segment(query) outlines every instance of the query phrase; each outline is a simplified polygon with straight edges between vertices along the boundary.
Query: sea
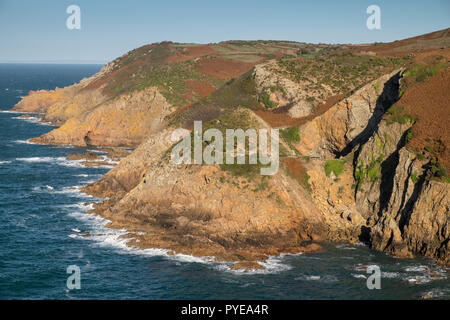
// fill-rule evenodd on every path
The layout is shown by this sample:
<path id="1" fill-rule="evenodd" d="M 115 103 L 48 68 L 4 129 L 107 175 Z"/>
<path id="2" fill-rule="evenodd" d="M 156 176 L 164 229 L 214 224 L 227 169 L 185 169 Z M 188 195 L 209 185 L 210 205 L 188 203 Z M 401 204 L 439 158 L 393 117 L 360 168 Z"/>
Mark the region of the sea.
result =
<path id="1" fill-rule="evenodd" d="M 323 251 L 311 254 L 285 255 L 270 258 L 264 263 L 265 269 L 251 272 L 232 271 L 229 264 L 214 262 L 212 258 L 198 258 L 186 255 L 168 255 L 166 251 L 157 248 L 144 250 L 130 246 L 124 238 L 127 230 L 114 230 L 106 228 L 107 220 L 85 212 L 92 207 L 91 202 L 101 201 L 80 192 L 80 188 L 98 179 L 114 166 L 114 161 L 102 167 L 84 167 L 80 161 L 67 161 L 66 155 L 91 151 L 102 154 L 100 150 L 68 146 L 49 146 L 30 143 L 30 138 L 39 136 L 54 129 L 51 125 L 39 122 L 39 114 L 23 120 L 18 113 L 0 112 L 0 299 L 346 299 L 419 299 L 424 296 L 433 299 L 450 299 L 450 270 L 434 264 L 433 260 L 422 257 L 399 259 L 371 250 L 362 244 L 355 245 L 323 243 Z M 99 71 L 101 65 L 13 64 L 0 64 L 0 110 L 8 111 L 31 90 L 52 89 L 72 84 Z"/>

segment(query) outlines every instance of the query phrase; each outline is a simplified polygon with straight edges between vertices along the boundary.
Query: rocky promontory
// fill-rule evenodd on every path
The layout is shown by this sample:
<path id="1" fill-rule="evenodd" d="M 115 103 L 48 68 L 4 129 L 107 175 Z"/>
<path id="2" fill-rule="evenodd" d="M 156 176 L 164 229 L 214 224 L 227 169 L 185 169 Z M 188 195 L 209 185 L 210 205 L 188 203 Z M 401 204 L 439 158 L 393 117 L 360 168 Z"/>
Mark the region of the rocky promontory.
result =
<path id="1" fill-rule="evenodd" d="M 450 215 L 448 165 L 448 105 L 450 88 L 447 80 L 450 73 L 448 48 L 434 48 L 435 37 L 426 37 L 395 43 L 395 55 L 389 45 L 369 56 L 361 47 L 317 45 L 263 41 L 248 42 L 240 41 L 198 46 L 169 43 L 154 44 L 136 49 L 106 65 L 99 74 L 67 88 L 34 93 L 22 100 L 13 110 L 46 113 L 42 118 L 61 127 L 32 140 L 37 143 L 136 148 L 132 153 L 119 156 L 120 162 L 102 178 L 84 188 L 85 193 L 108 199 L 94 206 L 94 212 L 110 220 L 109 227 L 128 230 L 132 239 L 128 244 L 145 248 L 161 248 L 177 253 L 214 257 L 218 260 L 235 261 L 233 268 L 250 270 L 262 267 L 258 262 L 282 253 L 316 252 L 323 241 L 365 243 L 372 248 L 400 257 L 410 257 L 418 253 L 432 258 L 444 265 L 450 266 L 448 248 Z M 272 176 L 260 176 L 261 164 L 218 164 L 210 165 L 176 164 L 169 158 L 176 141 L 172 140 L 173 131 L 181 128 L 192 131 L 194 121 L 202 121 L 205 129 L 280 129 L 280 169 Z M 411 53 L 406 49 L 419 40 L 423 49 Z"/>

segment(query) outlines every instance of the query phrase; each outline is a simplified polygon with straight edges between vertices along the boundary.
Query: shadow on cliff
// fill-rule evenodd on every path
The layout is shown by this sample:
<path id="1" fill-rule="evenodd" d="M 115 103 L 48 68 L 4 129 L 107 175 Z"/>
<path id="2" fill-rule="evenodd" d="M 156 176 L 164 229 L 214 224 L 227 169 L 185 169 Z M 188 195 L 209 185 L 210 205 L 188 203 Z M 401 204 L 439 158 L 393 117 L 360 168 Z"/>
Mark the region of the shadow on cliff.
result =
<path id="1" fill-rule="evenodd" d="M 364 130 L 359 134 L 350 142 L 346 146 L 342 151 L 336 153 L 336 158 L 344 157 L 350 153 L 351 153 L 355 146 L 360 145 L 360 146 L 366 143 L 374 133 L 382 119 L 383 116 L 386 112 L 392 105 L 398 101 L 399 97 L 399 81 L 401 77 L 401 72 L 398 72 L 386 82 L 380 95 L 377 99 L 375 109 Z"/>

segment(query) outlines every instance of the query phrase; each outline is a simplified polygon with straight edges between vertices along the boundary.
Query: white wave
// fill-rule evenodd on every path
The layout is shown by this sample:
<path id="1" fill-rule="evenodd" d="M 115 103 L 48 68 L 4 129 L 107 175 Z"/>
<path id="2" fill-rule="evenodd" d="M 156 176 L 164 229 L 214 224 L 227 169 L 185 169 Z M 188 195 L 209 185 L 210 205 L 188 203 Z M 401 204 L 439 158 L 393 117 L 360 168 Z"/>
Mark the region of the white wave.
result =
<path id="1" fill-rule="evenodd" d="M 63 187 L 62 189 L 53 191 L 53 193 L 58 194 L 64 194 L 71 195 L 72 197 L 89 199 L 93 199 L 93 197 L 92 196 L 82 192 L 80 190 L 82 186 L 72 186 L 68 187 Z M 83 205 L 82 210 L 88 210 L 93 208 L 92 204 L 86 205 L 78 204 L 73 205 L 78 207 L 76 208 L 81 208 L 79 207 Z"/>
<path id="2" fill-rule="evenodd" d="M 64 208 L 75 208 L 82 211 L 87 211 L 93 209 L 94 207 L 93 203 L 89 203 L 82 202 L 78 203 L 69 205 L 65 205 Z"/>
<path id="3" fill-rule="evenodd" d="M 232 273 L 238 275 L 244 275 L 267 274 L 274 274 L 283 272 L 291 269 L 292 267 L 282 261 L 284 259 L 281 257 L 276 257 L 272 256 L 263 262 L 261 261 L 257 262 L 265 268 L 263 269 L 259 269 L 245 270 L 241 269 L 239 270 L 235 270 L 231 269 L 233 263 L 231 262 L 220 263 L 214 268 L 220 271 Z"/>
<path id="4" fill-rule="evenodd" d="M 321 276 L 319 275 L 315 276 L 317 275 L 306 275 L 304 276 L 303 276 L 295 278 L 295 280 L 313 281 L 319 280 L 321 280 Z"/>
<path id="5" fill-rule="evenodd" d="M 422 300 L 423 299 L 432 299 L 444 297 L 449 295 L 450 290 L 448 289 L 431 289 L 433 290 L 421 293 Z"/>
<path id="6" fill-rule="evenodd" d="M 405 271 L 408 272 L 424 272 L 429 270 L 428 266 L 420 265 L 418 266 L 409 266 L 404 268 Z"/>
<path id="7" fill-rule="evenodd" d="M 31 157 L 29 158 L 16 158 L 17 162 L 18 161 L 33 163 L 53 163 L 57 165 L 68 167 L 73 167 L 84 168 L 88 167 L 83 164 L 84 160 L 68 160 L 64 157 Z M 109 169 L 114 167 L 107 165 L 101 165 L 103 166 L 98 166 L 95 168 L 107 168 Z"/>
<path id="8" fill-rule="evenodd" d="M 262 270 L 253 270 L 249 271 L 239 270 L 231 270 L 231 266 L 234 262 L 216 262 L 214 257 L 206 256 L 202 257 L 198 257 L 186 254 L 172 254 L 170 250 L 158 248 L 153 248 L 143 249 L 129 244 L 133 237 L 128 237 L 131 233 L 124 229 L 110 229 L 105 226 L 111 221 L 92 213 L 86 213 L 86 211 L 93 208 L 93 203 L 78 203 L 71 205 L 64 206 L 67 208 L 74 208 L 78 209 L 71 212 L 68 215 L 82 222 L 90 228 L 86 230 L 85 235 L 71 233 L 68 237 L 87 239 L 92 241 L 94 246 L 110 248 L 115 250 L 119 253 L 124 254 L 143 255 L 152 257 L 159 256 L 179 262 L 209 264 L 214 265 L 216 269 L 237 274 L 262 274 L 277 273 L 291 269 L 292 267 L 282 262 L 282 257 L 269 257 L 265 262 L 258 262 L 265 268 Z M 72 192 L 80 192 L 78 187 L 66 190 Z"/>
<path id="9" fill-rule="evenodd" d="M 313 281 L 328 282 L 326 283 L 332 282 L 336 282 L 338 281 L 337 277 L 336 277 L 332 275 L 302 275 L 294 279 L 294 280 L 307 281 Z"/>
<path id="10" fill-rule="evenodd" d="M 426 276 L 417 276 L 413 277 L 410 277 L 406 279 L 410 284 L 424 284 L 429 283 L 432 279 Z"/>
<path id="11" fill-rule="evenodd" d="M 108 157 L 109 156 L 103 155 L 101 156 L 102 160 L 99 161 L 104 161 L 109 163 L 113 165 L 117 165 L 119 162 L 120 161 L 115 161 Z"/>
<path id="12" fill-rule="evenodd" d="M 340 244 L 336 245 L 336 248 L 346 250 L 356 250 L 356 248 L 348 245 L 346 244 Z"/>
<path id="13" fill-rule="evenodd" d="M 33 157 L 29 158 L 16 158 L 17 161 L 30 162 L 51 162 L 55 160 L 57 158 L 47 157 Z"/>
<path id="14" fill-rule="evenodd" d="M 365 246 L 367 245 L 361 242 L 357 242 L 352 245 L 357 246 Z"/>
<path id="15" fill-rule="evenodd" d="M 368 277 L 362 274 L 350 274 L 355 278 L 364 279 L 368 279 L 366 278 Z"/>
<path id="16" fill-rule="evenodd" d="M 44 185 L 46 186 L 38 186 L 33 188 L 33 191 L 39 192 L 40 191 L 51 191 L 55 189 L 53 187 L 49 185 Z"/>
<path id="17" fill-rule="evenodd" d="M 105 151 L 95 150 L 86 150 L 89 152 L 100 154 L 106 154 L 106 152 Z"/>
<path id="18" fill-rule="evenodd" d="M 12 162 L 10 161 L 0 161 L 0 165 L 6 164 L 10 164 Z"/>
<path id="19" fill-rule="evenodd" d="M 4 113 L 15 114 L 30 114 L 27 112 L 22 112 L 7 110 L 1 110 L 0 112 Z"/>
<path id="20" fill-rule="evenodd" d="M 168 259 L 176 260 L 181 262 L 198 263 L 211 263 L 215 259 L 212 257 L 196 257 L 184 254 L 169 254 L 170 250 L 154 248 L 148 249 L 143 249 L 128 245 L 128 243 L 132 238 L 124 237 L 130 233 L 124 229 L 114 229 L 106 228 L 105 225 L 110 222 L 110 221 L 94 214 L 89 214 L 85 213 L 89 208 L 93 208 L 93 204 L 88 204 L 80 203 L 71 206 L 82 210 L 72 212 L 68 215 L 90 226 L 87 237 L 75 234 L 69 235 L 70 237 L 88 239 L 94 242 L 94 246 L 110 248 L 115 249 L 118 253 L 125 254 L 130 254 L 152 256 L 162 256 Z"/>
<path id="21" fill-rule="evenodd" d="M 397 278 L 401 275 L 400 274 L 396 272 L 381 272 L 381 277 L 386 279 L 390 279 Z"/>
<path id="22" fill-rule="evenodd" d="M 78 177 L 82 177 L 86 178 L 90 176 L 87 174 L 79 174 L 74 176 Z"/>
<path id="23" fill-rule="evenodd" d="M 17 140 L 13 141 L 16 143 L 23 144 L 37 144 L 35 143 L 30 141 L 31 139 L 27 140 Z"/>
<path id="24" fill-rule="evenodd" d="M 13 117 L 12 119 L 22 120 L 26 122 L 43 125 L 50 126 L 52 126 L 53 125 L 49 122 L 45 122 L 40 118 L 34 117 L 32 116 L 28 117 L 24 117 L 18 116 L 20 117 Z"/>

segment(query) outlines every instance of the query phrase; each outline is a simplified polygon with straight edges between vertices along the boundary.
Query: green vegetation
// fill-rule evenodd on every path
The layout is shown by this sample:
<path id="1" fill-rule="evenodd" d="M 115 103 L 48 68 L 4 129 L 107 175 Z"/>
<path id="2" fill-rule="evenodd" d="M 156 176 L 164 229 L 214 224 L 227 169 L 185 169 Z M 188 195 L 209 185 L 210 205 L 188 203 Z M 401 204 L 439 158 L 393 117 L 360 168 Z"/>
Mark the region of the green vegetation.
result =
<path id="1" fill-rule="evenodd" d="M 287 92 L 285 88 L 278 83 L 277 84 L 270 87 L 270 91 L 273 93 L 277 92 L 275 91 L 280 91 L 283 95 L 285 97 L 287 96 Z"/>
<path id="2" fill-rule="evenodd" d="M 374 154 L 372 153 L 370 163 L 366 164 L 360 159 L 357 164 L 355 169 L 354 176 L 358 190 L 362 185 L 366 181 L 374 182 L 381 178 L 381 169 L 384 158 L 384 154 L 382 152 L 376 159 Z"/>
<path id="3" fill-rule="evenodd" d="M 411 175 L 411 179 L 414 184 L 417 184 L 419 182 L 419 178 L 416 173 L 412 173 Z"/>
<path id="4" fill-rule="evenodd" d="M 416 122 L 416 118 L 408 113 L 404 107 L 400 105 L 397 104 L 388 109 L 388 110 L 385 115 L 385 118 L 388 124 L 390 124 L 396 122 L 402 124 L 406 124 L 410 123 L 413 124 Z M 411 139 L 412 137 L 412 132 L 411 134 Z"/>
<path id="5" fill-rule="evenodd" d="M 437 65 L 423 65 L 419 64 L 421 65 L 416 65 L 407 71 L 405 72 L 404 77 L 407 78 L 411 78 L 416 82 L 422 82 L 428 78 L 436 74 L 438 71 L 439 66 Z"/>
<path id="6" fill-rule="evenodd" d="M 443 56 L 432 56 L 428 58 L 427 64 L 421 63 L 415 63 L 410 65 L 405 73 L 404 73 L 399 92 L 399 98 L 401 98 L 408 87 L 410 87 L 417 83 L 422 82 L 431 77 L 435 75 L 441 70 L 447 68 L 450 64 Z"/>
<path id="7" fill-rule="evenodd" d="M 293 127 L 285 129 L 281 129 L 280 132 L 282 138 L 287 144 L 292 151 L 299 156 L 301 155 L 299 151 L 295 148 L 294 144 L 300 142 L 301 139 L 299 134 L 299 130 L 298 126 L 294 127 Z M 281 148 L 284 145 L 280 145 Z"/>
<path id="8" fill-rule="evenodd" d="M 221 114 L 228 113 L 234 110 L 238 107 L 257 109 L 261 108 L 260 102 L 258 101 L 255 81 L 251 73 L 248 72 L 236 80 L 221 87 L 206 98 L 199 101 L 190 106 L 189 108 L 178 113 L 171 117 L 170 124 L 175 126 L 184 125 L 188 127 L 192 126 L 194 120 L 201 120 L 205 122 L 218 118 Z"/>
<path id="9" fill-rule="evenodd" d="M 408 143 L 413 137 L 413 130 L 411 129 L 409 129 L 406 134 L 405 138 L 405 142 Z"/>
<path id="10" fill-rule="evenodd" d="M 280 130 L 281 135 L 284 140 L 289 144 L 296 143 L 300 142 L 301 139 L 299 134 L 299 130 L 298 126 L 294 127 Z"/>
<path id="11" fill-rule="evenodd" d="M 441 179 L 445 179 L 448 178 L 447 175 L 446 169 L 442 166 L 438 159 L 434 158 L 433 158 L 430 163 L 430 170 L 433 178 Z"/>
<path id="12" fill-rule="evenodd" d="M 320 84 L 326 84 L 336 93 L 346 93 L 365 84 L 369 81 L 377 78 L 386 73 L 386 68 L 393 69 L 402 66 L 406 63 L 407 58 L 382 58 L 365 55 L 360 56 L 350 53 L 334 53 L 325 57 L 322 55 L 306 58 L 282 58 L 277 61 L 281 69 L 281 73 L 289 77 L 296 82 L 302 82 L 317 90 L 321 89 Z"/>
<path id="13" fill-rule="evenodd" d="M 380 170 L 377 166 L 374 166 L 370 168 L 369 169 L 367 172 L 368 176 L 370 179 L 370 181 L 375 181 L 379 178 Z"/>
<path id="14" fill-rule="evenodd" d="M 270 94 L 268 92 L 264 91 L 260 96 L 260 102 L 262 102 L 267 109 L 271 109 L 277 107 L 277 104 L 270 100 Z"/>
<path id="15" fill-rule="evenodd" d="M 375 81 L 374 88 L 378 93 L 379 87 L 380 85 L 378 81 L 376 83 Z"/>
<path id="16" fill-rule="evenodd" d="M 187 98 L 183 97 L 187 90 L 186 80 L 201 81 L 205 81 L 215 86 L 221 86 L 224 81 L 208 76 L 200 74 L 197 70 L 197 62 L 191 60 L 167 64 L 166 59 L 172 55 L 174 50 L 181 50 L 177 47 L 172 47 L 171 42 L 164 42 L 159 44 L 145 46 L 131 51 L 122 57 L 115 60 L 113 72 L 98 81 L 98 85 L 106 83 L 104 90 L 106 94 L 113 96 L 138 90 L 144 89 L 148 87 L 157 87 L 163 96 L 173 105 L 177 107 L 182 106 L 190 102 Z"/>
<path id="17" fill-rule="evenodd" d="M 329 160 L 327 161 L 326 161 L 324 169 L 325 169 L 325 172 L 328 177 L 330 176 L 331 172 L 333 172 L 336 177 L 343 173 L 344 170 L 344 166 L 345 162 L 340 160 Z"/>
<path id="18" fill-rule="evenodd" d="M 260 170 L 261 166 L 259 165 L 251 165 L 247 163 L 245 164 L 221 164 L 220 166 L 222 170 L 231 173 L 233 176 L 238 177 L 243 177 L 249 179 L 247 180 L 252 180 L 257 177 L 260 176 Z"/>

